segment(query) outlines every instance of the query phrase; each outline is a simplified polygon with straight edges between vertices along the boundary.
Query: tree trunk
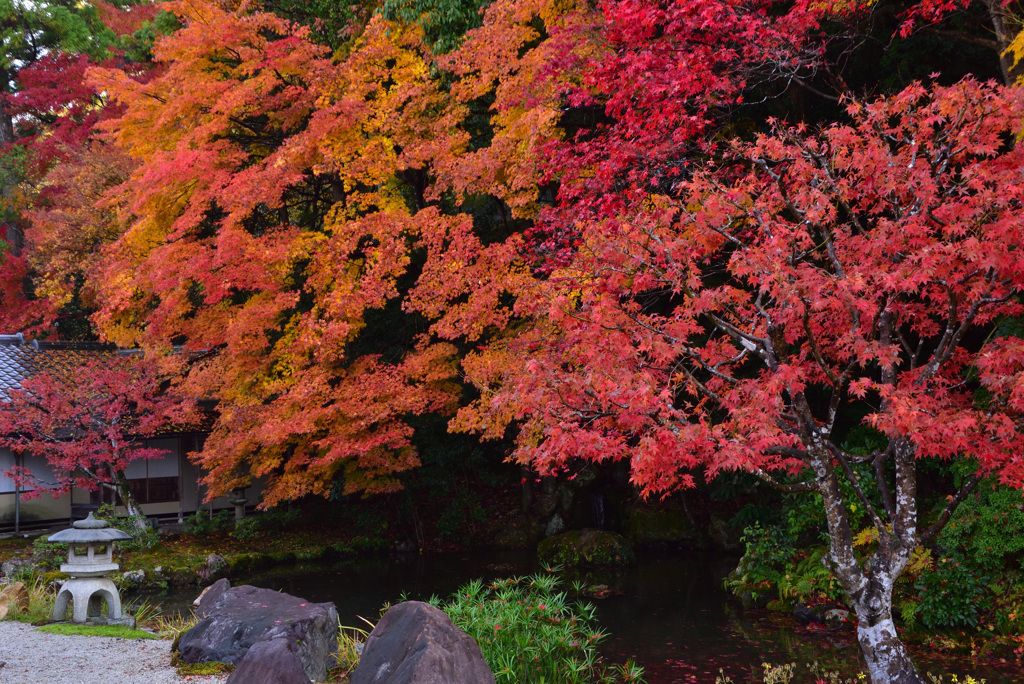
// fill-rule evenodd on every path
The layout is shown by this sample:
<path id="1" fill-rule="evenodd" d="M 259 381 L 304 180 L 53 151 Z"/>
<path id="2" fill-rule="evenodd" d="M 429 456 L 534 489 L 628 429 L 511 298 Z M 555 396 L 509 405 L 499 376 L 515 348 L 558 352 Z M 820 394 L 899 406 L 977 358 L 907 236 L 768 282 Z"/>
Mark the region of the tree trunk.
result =
<path id="1" fill-rule="evenodd" d="M 127 512 L 127 516 L 133 520 L 134 525 L 139 533 L 147 533 L 149 528 L 148 522 L 140 507 L 131 491 L 130 484 L 128 480 L 122 471 L 113 471 L 113 480 L 120 500 Z"/>
<path id="2" fill-rule="evenodd" d="M 884 582 L 879 586 L 873 582 L 874 586 L 853 607 L 858 617 L 858 638 L 872 684 L 926 684 L 926 680 L 919 675 L 905 646 L 900 639 L 893 621 L 891 608 L 892 600 L 891 582 Z"/>
<path id="3" fill-rule="evenodd" d="M 1015 65 L 1013 56 L 1007 53 L 1007 48 L 1022 27 L 1015 23 L 1002 0 L 984 0 L 989 13 L 998 46 L 1000 66 L 1004 77 L 1004 82 L 1008 85 L 1013 85 L 1021 77 L 1024 66 L 1024 62 Z"/>
<path id="4" fill-rule="evenodd" d="M 8 93 L 10 75 L 6 69 L 0 68 L 0 147 L 15 142 L 13 122 L 13 118 L 10 111 L 6 100 Z"/>
<path id="5" fill-rule="evenodd" d="M 823 498 L 830 537 L 830 551 L 825 560 L 843 588 L 858 619 L 858 638 L 872 684 L 927 684 L 925 680 L 919 675 L 906 648 L 900 639 L 892 618 L 892 597 L 894 583 L 908 563 L 913 549 L 913 523 L 916 519 L 916 501 L 912 494 L 915 485 L 912 461 L 897 468 L 898 507 L 893 534 L 884 528 L 879 529 L 879 547 L 872 558 L 871 571 L 864 571 L 855 555 L 852 536 L 838 480 L 830 455 L 824 452 L 816 452 L 812 466 L 816 473 L 819 491 Z M 903 463 L 910 455 L 901 453 Z"/>

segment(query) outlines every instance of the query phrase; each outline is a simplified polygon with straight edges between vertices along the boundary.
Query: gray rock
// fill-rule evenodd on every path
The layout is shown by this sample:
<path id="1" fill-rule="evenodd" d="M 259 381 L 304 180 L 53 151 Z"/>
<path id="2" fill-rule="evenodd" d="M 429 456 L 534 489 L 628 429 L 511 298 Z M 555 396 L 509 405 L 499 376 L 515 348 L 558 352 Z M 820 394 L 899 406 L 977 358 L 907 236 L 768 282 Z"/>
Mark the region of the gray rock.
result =
<path id="1" fill-rule="evenodd" d="M 834 628 L 844 627 L 849 624 L 850 612 L 844 609 L 836 608 L 832 608 L 825 611 L 821 614 L 821 620 L 826 626 Z"/>
<path id="2" fill-rule="evenodd" d="M 537 547 L 538 558 L 543 563 L 568 567 L 586 566 L 595 567 L 628 565 L 636 559 L 630 540 L 616 533 L 598 530 L 576 530 L 545 538 Z"/>
<path id="3" fill-rule="evenodd" d="M 349 684 L 494 684 L 495 680 L 476 642 L 468 635 L 457 628 L 443 612 L 424 602 L 407 601 L 394 606 L 383 616 L 367 639 L 359 665 L 350 677 Z"/>
<path id="4" fill-rule="evenodd" d="M 230 582 L 226 578 L 222 578 L 203 589 L 201 593 L 193 603 L 196 615 L 201 618 L 205 617 L 216 602 L 225 592 L 231 588 Z"/>
<path id="5" fill-rule="evenodd" d="M 0 566 L 0 573 L 5 577 L 21 577 L 32 573 L 35 569 L 35 565 L 32 560 L 18 559 L 5 561 Z"/>
<path id="6" fill-rule="evenodd" d="M 198 576 L 203 580 L 206 581 L 218 575 L 225 574 L 229 566 L 228 562 L 221 556 L 217 554 L 210 554 L 204 563 L 197 572 Z"/>
<path id="7" fill-rule="evenodd" d="M 306 678 L 316 681 L 323 681 L 337 651 L 338 615 L 333 603 L 310 603 L 300 598 L 266 589 L 246 585 L 230 588 L 227 580 L 220 580 L 209 588 L 201 598 L 196 613 L 203 619 L 180 637 L 178 644 L 180 660 L 187 663 L 208 662 L 222 662 L 239 665 L 253 646 L 260 642 L 284 639 L 291 653 L 301 662 Z M 280 655 L 279 646 L 264 646 L 253 656 L 268 657 Z"/>
<path id="8" fill-rule="evenodd" d="M 793 617 L 802 624 L 818 624 L 833 628 L 839 628 L 847 626 L 850 612 L 836 605 L 829 605 L 812 607 L 804 603 L 797 603 L 793 609 Z"/>
<path id="9" fill-rule="evenodd" d="M 802 624 L 806 625 L 817 621 L 814 609 L 807 604 L 802 602 L 798 602 L 794 605 L 792 614 L 795 619 Z"/>
<path id="10" fill-rule="evenodd" d="M 545 529 L 545 537 L 549 537 L 563 533 L 567 528 L 566 524 L 562 518 L 557 512 L 551 518 Z"/>
<path id="11" fill-rule="evenodd" d="M 215 574 L 225 570 L 228 566 L 228 561 L 218 554 L 211 554 L 206 558 L 205 566 L 211 573 Z"/>
<path id="12" fill-rule="evenodd" d="M 145 580 L 146 576 L 145 572 L 140 569 L 138 570 L 132 570 L 124 572 L 121 577 L 120 588 L 125 589 L 131 589 L 141 586 Z"/>
<path id="13" fill-rule="evenodd" d="M 228 678 L 226 684 L 309 684 L 310 679 L 305 673 L 302 662 L 293 649 L 296 645 L 284 637 L 255 642 Z"/>

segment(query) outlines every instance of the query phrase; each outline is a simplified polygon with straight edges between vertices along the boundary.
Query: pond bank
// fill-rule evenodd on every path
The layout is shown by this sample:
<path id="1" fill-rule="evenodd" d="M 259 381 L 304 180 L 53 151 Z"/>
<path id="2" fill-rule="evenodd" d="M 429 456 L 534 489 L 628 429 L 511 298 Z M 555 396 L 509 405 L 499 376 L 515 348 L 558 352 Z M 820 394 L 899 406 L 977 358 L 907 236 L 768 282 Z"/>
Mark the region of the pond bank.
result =
<path id="1" fill-rule="evenodd" d="M 744 611 L 722 587 L 722 579 L 735 565 L 736 557 L 715 553 L 655 553 L 641 550 L 633 566 L 563 577 L 562 588 L 571 594 L 574 578 L 591 588 L 603 586 L 602 598 L 583 596 L 596 605 L 598 625 L 610 635 L 598 648 L 612 663 L 621 663 L 632 655 L 646 670 L 646 684 L 712 684 L 721 669 L 736 682 L 750 681 L 751 672 L 760 673 L 762 662 L 808 664 L 818 661 L 829 670 L 849 675 L 860 670 L 859 652 L 851 630 L 826 632 L 798 626 L 792 618 L 763 611 Z M 282 591 L 313 601 L 334 601 L 343 625 L 368 628 L 362 617 L 375 622 L 384 603 L 397 601 L 402 594 L 421 601 L 433 596 L 446 597 L 471 578 L 489 579 L 534 573 L 539 568 L 532 551 L 494 550 L 443 554 L 360 557 L 336 563 L 290 565 L 231 578 L 233 584 L 245 583 Z M 923 670 L 937 675 L 970 674 L 986 678 L 990 684 L 1020 683 L 1019 670 L 1012 665 L 993 663 L 977 664 L 962 656 L 943 658 L 927 649 L 914 649 Z M 150 599 L 163 604 L 165 611 L 186 608 L 196 596 L 196 589 L 183 589 Z M 793 684 L 815 681 L 798 677 Z"/>

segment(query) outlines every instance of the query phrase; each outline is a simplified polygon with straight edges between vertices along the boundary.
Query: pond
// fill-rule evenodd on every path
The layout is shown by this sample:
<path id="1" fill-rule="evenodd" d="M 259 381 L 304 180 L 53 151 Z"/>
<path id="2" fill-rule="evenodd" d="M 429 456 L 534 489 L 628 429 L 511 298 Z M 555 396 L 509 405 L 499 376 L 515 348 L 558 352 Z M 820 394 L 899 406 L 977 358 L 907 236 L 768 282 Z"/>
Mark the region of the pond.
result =
<path id="1" fill-rule="evenodd" d="M 610 597 L 593 600 L 601 627 L 609 634 L 601 650 L 610 661 L 621 662 L 631 655 L 645 668 L 647 684 L 713 683 L 721 671 L 737 684 L 753 681 L 751 672 L 760 672 L 760 662 L 809 664 L 818 661 L 824 669 L 846 674 L 860 670 L 859 652 L 852 632 L 818 632 L 797 626 L 790 617 L 739 609 L 722 588 L 722 580 L 738 559 L 713 553 L 688 552 L 667 555 L 652 553 L 640 554 L 636 565 L 620 571 L 605 571 L 587 576 L 587 582 L 605 584 L 614 591 Z M 314 601 L 334 601 L 343 625 L 365 627 L 362 617 L 375 622 L 384 603 L 397 601 L 402 594 L 412 599 L 426 599 L 432 595 L 447 596 L 463 583 L 478 576 L 486 579 L 532 573 L 539 567 L 531 553 L 511 551 L 486 551 L 451 554 L 361 558 L 330 565 L 295 565 L 245 577 L 234 581 L 283 591 Z M 963 658 L 936 658 L 932 652 L 915 650 L 914 658 L 925 672 L 984 677 L 989 684 L 1006 684 L 1023 681 L 1016 667 L 979 666 Z M 167 611 L 191 604 L 196 591 L 175 592 L 159 600 Z M 810 676 L 793 682 L 814 682 Z"/>

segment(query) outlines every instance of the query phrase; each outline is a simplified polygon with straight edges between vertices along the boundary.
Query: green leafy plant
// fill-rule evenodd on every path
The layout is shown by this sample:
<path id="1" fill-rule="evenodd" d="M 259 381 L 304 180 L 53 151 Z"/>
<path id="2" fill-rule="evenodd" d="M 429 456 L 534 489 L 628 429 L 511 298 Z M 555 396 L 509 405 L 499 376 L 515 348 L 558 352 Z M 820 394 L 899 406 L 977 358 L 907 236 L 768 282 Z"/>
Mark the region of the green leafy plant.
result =
<path id="1" fill-rule="evenodd" d="M 131 600 L 124 605 L 124 612 L 134 617 L 138 626 L 146 623 L 150 623 L 160 615 L 161 606 L 152 602 L 149 598 L 143 597 L 138 597 Z"/>
<path id="2" fill-rule="evenodd" d="M 336 656 L 336 665 L 329 670 L 328 681 L 346 681 L 349 674 L 358 666 L 361 654 L 361 646 L 369 636 L 369 631 L 361 628 L 341 625 L 339 620 L 338 629 L 339 633 L 338 640 L 338 648 Z M 361 617 L 366 622 L 371 631 L 374 627 L 373 623 Z"/>
<path id="3" fill-rule="evenodd" d="M 726 588 L 738 595 L 748 592 L 756 599 L 769 595 L 785 575 L 785 567 L 795 553 L 793 542 L 785 527 L 778 525 L 763 527 L 759 522 L 745 529 L 741 538 L 746 550 L 737 568 L 724 582 Z"/>
<path id="4" fill-rule="evenodd" d="M 976 497 L 968 497 L 960 506 L 937 540 L 942 547 L 967 559 L 972 566 L 986 573 L 997 571 L 1009 561 L 1024 555 L 1024 504 L 1019 490 L 990 482 L 978 485 Z"/>
<path id="5" fill-rule="evenodd" d="M 243 541 L 250 541 L 258 538 L 266 534 L 282 530 L 294 524 L 299 519 L 299 510 L 294 508 L 279 507 L 261 515 L 248 516 L 234 523 L 230 536 Z"/>
<path id="6" fill-rule="evenodd" d="M 40 536 L 33 541 L 33 562 L 36 566 L 37 570 L 51 571 L 58 570 L 60 566 L 67 558 L 68 549 L 66 544 L 54 543 L 50 543 L 45 536 Z"/>
<path id="7" fill-rule="evenodd" d="M 797 675 L 806 671 L 816 684 L 859 684 L 867 681 L 866 675 L 862 673 L 852 676 L 845 676 L 836 671 L 827 670 L 816 661 L 799 668 L 796 663 L 777 665 L 766 663 L 761 663 L 762 673 L 761 679 L 755 679 L 753 675 L 749 681 L 753 682 L 758 681 L 764 684 L 789 684 Z M 721 670 L 715 680 L 715 684 L 737 684 Z"/>
<path id="8" fill-rule="evenodd" d="M 136 552 L 149 550 L 157 545 L 159 538 L 155 530 L 147 526 L 144 530 L 140 530 L 132 518 L 124 516 L 118 516 L 113 506 L 109 504 L 103 504 L 98 509 L 95 515 L 97 519 L 105 520 L 111 526 L 129 534 L 132 538 L 128 540 L 117 542 L 119 548 L 124 551 L 131 552 Z"/>
<path id="9" fill-rule="evenodd" d="M 621 667 L 609 667 L 602 662 L 595 646 L 606 636 L 594 623 L 594 608 L 590 603 L 568 601 L 566 593 L 558 590 L 559 582 L 555 576 L 538 574 L 532 576 L 503 579 L 487 584 L 478 579 L 463 586 L 444 604 L 435 597 L 430 602 L 446 612 L 455 624 L 475 639 L 499 683 L 518 683 L 563 682 L 567 684 L 622 681 L 642 682 L 642 669 L 630 662 Z"/>
<path id="10" fill-rule="evenodd" d="M 931 572 L 923 573 L 915 584 L 920 596 L 920 600 L 917 611 L 923 624 L 930 629 L 949 628 L 978 627 L 980 615 L 987 609 L 989 601 L 986 591 L 986 579 L 957 559 L 947 558 L 940 558 Z"/>
<path id="11" fill-rule="evenodd" d="M 905 626 L 912 629 L 917 625 L 917 614 L 919 606 L 919 602 L 910 599 L 903 601 L 898 606 L 901 618 Z"/>
<path id="12" fill-rule="evenodd" d="M 780 598 L 807 599 L 821 599 L 833 602 L 841 602 L 844 597 L 843 591 L 834 575 L 821 561 L 827 552 L 827 548 L 815 548 L 795 562 L 787 564 L 784 572 L 778 580 L 778 590 Z"/>
<path id="13" fill-rule="evenodd" d="M 260 537 L 264 532 L 259 518 L 250 516 L 236 522 L 234 529 L 231 531 L 230 536 L 241 541 L 251 541 Z"/>
<path id="14" fill-rule="evenodd" d="M 456 495 L 452 497 L 440 516 L 437 523 L 437 533 L 441 538 L 455 540 L 465 536 L 468 530 L 472 531 L 475 525 L 486 520 L 486 515 L 478 495 L 465 487 L 459 487 L 456 491 Z"/>
<path id="15" fill-rule="evenodd" d="M 185 533 L 194 536 L 207 536 L 212 534 L 223 533 L 232 530 L 235 524 L 234 516 L 232 511 L 224 509 L 211 516 L 208 511 L 199 510 L 187 518 L 185 522 Z"/>

